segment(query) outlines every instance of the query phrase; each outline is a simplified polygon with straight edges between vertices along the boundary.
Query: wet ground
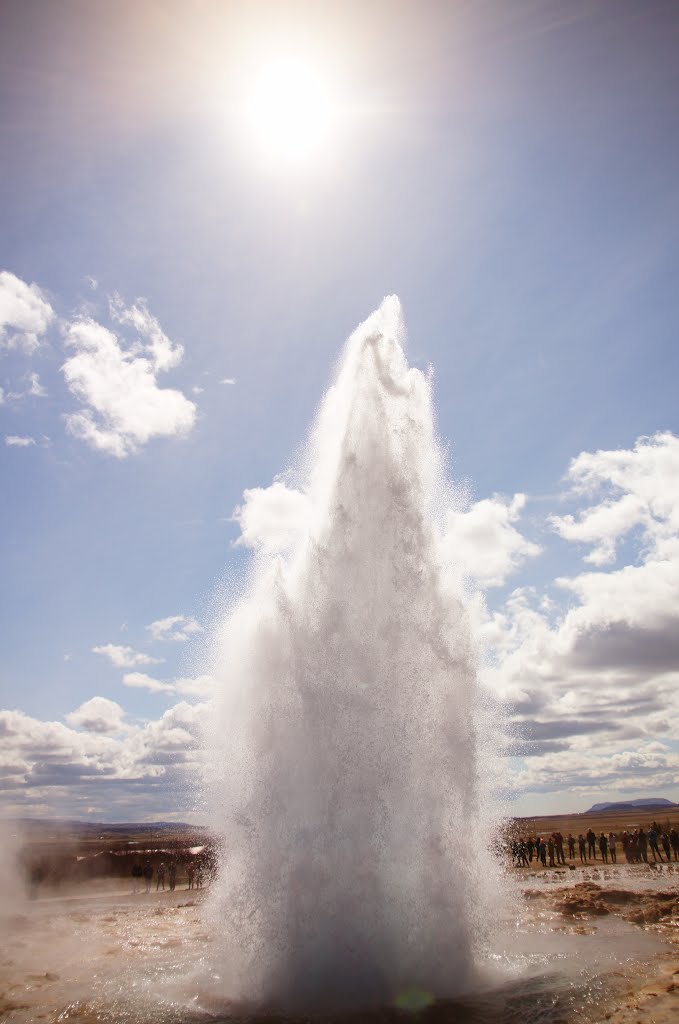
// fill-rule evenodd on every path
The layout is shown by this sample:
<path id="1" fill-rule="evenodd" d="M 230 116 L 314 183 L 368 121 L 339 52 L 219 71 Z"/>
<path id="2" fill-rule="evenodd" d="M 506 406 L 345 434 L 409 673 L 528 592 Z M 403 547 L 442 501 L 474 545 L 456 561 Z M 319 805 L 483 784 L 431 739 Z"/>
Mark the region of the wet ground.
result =
<path id="1" fill-rule="evenodd" d="M 679 873 L 670 865 L 656 871 L 645 866 L 548 871 L 522 878 L 518 872 L 511 877 L 518 894 L 517 913 L 498 923 L 474 989 L 455 1001 L 435 1001 L 414 987 L 394 994 L 393 1006 L 342 1016 L 343 1021 L 401 1022 L 411 1014 L 425 1024 L 530 1024 L 610 1021 L 614 1024 L 662 1024 L 679 1021 Z M 279 1015 L 230 1006 L 223 996 L 201 912 L 205 892 L 183 890 L 135 895 L 116 885 L 106 891 L 92 887 L 43 896 L 16 906 L 4 919 L 0 974 L 0 1020 L 13 1024 L 66 1021 L 105 1024 L 201 1024 L 206 1021 L 283 1020 Z M 322 1014 L 324 1023 L 335 1018 Z"/>

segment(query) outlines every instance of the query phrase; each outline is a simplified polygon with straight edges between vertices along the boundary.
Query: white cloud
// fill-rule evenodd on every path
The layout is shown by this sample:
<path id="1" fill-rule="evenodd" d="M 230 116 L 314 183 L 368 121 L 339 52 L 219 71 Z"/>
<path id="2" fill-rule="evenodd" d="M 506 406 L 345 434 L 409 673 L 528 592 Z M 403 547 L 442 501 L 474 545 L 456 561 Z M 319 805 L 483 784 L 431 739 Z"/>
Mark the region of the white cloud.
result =
<path id="1" fill-rule="evenodd" d="M 182 345 L 174 343 L 165 335 L 157 319 L 151 315 L 143 299 L 138 299 L 129 307 L 125 307 L 120 296 L 116 295 L 111 299 L 109 306 L 111 316 L 113 320 L 122 325 L 130 326 L 137 332 L 139 336 L 146 339 L 146 349 L 155 371 L 166 371 L 175 367 L 182 361 L 184 350 Z"/>
<path id="2" fill-rule="evenodd" d="M 237 383 L 236 379 L 234 378 L 225 378 L 221 379 L 220 383 L 226 385 L 233 385 Z"/>
<path id="3" fill-rule="evenodd" d="M 81 817 L 90 806 L 106 820 L 157 817 L 173 818 L 191 808 L 192 786 L 202 768 L 198 741 L 208 713 L 207 705 L 181 702 L 170 708 L 158 719 L 139 724 L 124 724 L 124 710 L 114 702 L 100 697 L 94 697 L 66 716 L 69 724 L 40 721 L 18 711 L 0 711 L 0 731 L 3 753 L 3 770 L 0 774 L 0 797 L 6 812 L 20 814 L 47 813 Z"/>
<path id="4" fill-rule="evenodd" d="M 519 519 L 526 502 L 525 495 L 518 493 L 510 500 L 497 496 L 477 502 L 466 512 L 451 510 L 446 517 L 446 528 L 441 542 L 445 560 L 457 568 L 461 575 L 471 578 L 483 587 L 501 586 L 511 574 L 519 568 L 525 559 L 539 555 L 542 549 L 521 535 L 514 525 Z"/>
<path id="5" fill-rule="evenodd" d="M 203 387 L 197 386 L 193 386 L 191 389 L 192 393 L 196 395 L 199 395 L 203 393 L 205 389 Z"/>
<path id="6" fill-rule="evenodd" d="M 27 354 L 31 353 L 41 344 L 41 338 L 55 318 L 54 311 L 41 290 L 36 284 L 27 284 L 10 272 L 2 271 L 0 275 L 0 348 L 23 350 Z"/>
<path id="7" fill-rule="evenodd" d="M 169 370 L 181 361 L 184 348 L 171 342 L 140 300 L 127 310 L 117 299 L 110 310 L 117 323 L 134 327 L 140 337 L 128 346 L 114 333 L 92 319 L 84 318 L 70 323 L 65 330 L 65 344 L 76 353 L 68 358 L 62 367 L 67 386 L 86 408 L 65 416 L 68 431 L 94 448 L 120 458 L 133 454 L 154 437 L 183 437 L 193 428 L 196 415 L 196 406 L 178 390 L 158 387 L 156 377 L 159 372 Z"/>
<path id="8" fill-rule="evenodd" d="M 648 546 L 658 552 L 665 540 L 673 541 L 679 531 L 679 438 L 668 432 L 638 439 L 633 450 L 583 452 L 571 462 L 567 476 L 577 496 L 601 495 L 600 501 L 575 515 L 551 516 L 551 524 L 563 539 L 595 545 L 585 560 L 595 565 L 606 565 L 615 561 L 618 541 L 637 527 L 641 528 Z"/>
<path id="9" fill-rule="evenodd" d="M 30 436 L 10 435 L 5 435 L 5 444 L 9 447 L 18 447 L 23 448 L 36 445 L 36 442 L 34 438 Z"/>
<path id="10" fill-rule="evenodd" d="M 102 733 L 119 733 L 123 728 L 124 711 L 120 705 L 106 698 L 96 696 L 80 705 L 76 710 L 66 715 L 66 720 L 70 725 L 84 729 L 89 732 Z"/>
<path id="11" fill-rule="evenodd" d="M 101 654 L 109 659 L 116 667 L 123 668 L 131 668 L 142 665 L 160 664 L 163 659 L 159 659 L 135 650 L 128 646 L 110 644 L 98 646 L 92 648 L 93 653 Z"/>
<path id="12" fill-rule="evenodd" d="M 133 688 L 147 689 L 150 693 L 181 694 L 187 696 L 205 698 L 211 696 L 214 691 L 215 682 L 212 676 L 205 674 L 195 677 L 181 677 L 172 681 L 161 681 L 141 672 L 126 673 L 123 678 L 124 685 Z"/>
<path id="13" fill-rule="evenodd" d="M 571 606 L 562 610 L 529 590 L 516 591 L 502 609 L 487 617 L 478 633 L 494 657 L 484 671 L 485 682 L 507 702 L 515 751 L 525 760 L 515 779 L 516 787 L 541 792 L 562 789 L 658 790 L 679 784 L 679 761 L 676 752 L 657 745 L 661 739 L 679 736 L 679 439 L 668 433 L 639 439 L 633 449 L 582 454 L 570 464 L 569 476 L 578 498 L 598 496 L 601 500 L 570 516 L 552 517 L 550 521 L 564 539 L 593 545 L 588 561 L 604 566 L 618 554 L 620 540 L 627 537 L 627 564 L 605 571 L 590 571 L 555 580 L 556 587 L 571 598 Z"/>
<path id="14" fill-rule="evenodd" d="M 153 639 L 157 641 L 165 641 L 184 642 L 202 631 L 202 627 L 194 618 L 181 615 L 177 615 L 157 620 L 146 626 Z"/>
<path id="15" fill-rule="evenodd" d="M 35 372 L 29 372 L 24 378 L 27 384 L 25 390 L 7 392 L 0 396 L 0 404 L 2 400 L 11 401 L 19 401 L 27 397 L 47 397 L 47 391 L 40 382 L 39 375 Z"/>
<path id="16" fill-rule="evenodd" d="M 28 385 L 27 395 L 34 397 L 47 397 L 47 391 L 41 383 L 39 379 L 39 375 L 35 372 L 30 372 L 28 375 Z"/>
<path id="17" fill-rule="evenodd" d="M 165 693 L 170 694 L 175 692 L 175 688 L 173 684 L 158 680 L 142 672 L 126 673 L 123 677 L 123 684 L 128 687 L 145 689 L 155 693 Z"/>
<path id="18" fill-rule="evenodd" d="M 288 487 L 280 480 L 276 480 L 272 485 L 266 488 L 252 488 L 244 491 L 244 502 L 234 510 L 233 519 L 240 525 L 241 535 L 235 544 L 253 548 L 260 548 L 270 552 L 284 550 L 308 527 L 310 514 L 310 502 L 306 495 L 299 491 Z"/>

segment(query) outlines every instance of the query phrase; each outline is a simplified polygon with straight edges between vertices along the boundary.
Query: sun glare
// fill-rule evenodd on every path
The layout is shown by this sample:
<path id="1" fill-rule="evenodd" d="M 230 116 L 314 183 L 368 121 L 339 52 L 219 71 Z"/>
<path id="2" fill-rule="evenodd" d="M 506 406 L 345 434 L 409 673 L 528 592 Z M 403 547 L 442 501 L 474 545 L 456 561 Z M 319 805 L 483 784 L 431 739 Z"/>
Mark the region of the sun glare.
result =
<path id="1" fill-rule="evenodd" d="M 311 66 L 297 60 L 281 58 L 270 62 L 255 75 L 245 113 L 249 129 L 258 146 L 273 157 L 290 161 L 303 161 L 318 153 L 327 141 L 334 112 L 326 82 Z"/>

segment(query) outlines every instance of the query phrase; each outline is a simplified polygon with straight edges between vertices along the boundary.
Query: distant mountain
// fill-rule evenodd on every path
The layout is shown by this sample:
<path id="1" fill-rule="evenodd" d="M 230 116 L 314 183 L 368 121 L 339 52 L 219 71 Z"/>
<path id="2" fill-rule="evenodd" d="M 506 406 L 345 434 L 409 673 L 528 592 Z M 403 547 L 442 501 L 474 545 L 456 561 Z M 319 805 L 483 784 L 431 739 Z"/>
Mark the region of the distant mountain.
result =
<path id="1" fill-rule="evenodd" d="M 41 829 L 51 828 L 82 833 L 147 833 L 171 831 L 203 831 L 206 826 L 198 825 L 193 825 L 183 822 L 170 822 L 166 821 L 150 822 L 117 822 L 113 823 L 86 821 L 74 819 L 47 819 L 21 818 L 14 819 L 14 823 L 25 829 Z"/>
<path id="2" fill-rule="evenodd" d="M 613 811 L 630 811 L 642 809 L 662 809 L 679 808 L 679 804 L 673 802 L 664 798 L 645 798 L 630 801 L 597 803 L 583 813 L 592 814 Z"/>

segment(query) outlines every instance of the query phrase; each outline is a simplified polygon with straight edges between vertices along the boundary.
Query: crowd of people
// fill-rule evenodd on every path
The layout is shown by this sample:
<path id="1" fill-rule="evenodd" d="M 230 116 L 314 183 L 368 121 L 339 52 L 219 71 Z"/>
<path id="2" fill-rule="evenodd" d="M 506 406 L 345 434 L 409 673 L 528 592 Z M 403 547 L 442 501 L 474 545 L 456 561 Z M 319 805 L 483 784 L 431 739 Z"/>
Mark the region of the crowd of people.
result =
<path id="1" fill-rule="evenodd" d="M 673 855 L 675 861 L 679 861 L 679 833 L 675 826 L 664 829 L 654 821 L 647 832 L 641 826 L 633 831 L 624 831 L 618 834 L 602 832 L 598 835 L 590 828 L 584 836 L 581 832 L 576 839 L 570 832 L 566 838 L 559 831 L 546 836 L 518 837 L 511 842 L 512 864 L 517 867 L 529 867 L 534 860 L 544 867 L 554 867 L 566 864 L 566 848 L 569 861 L 575 861 L 577 856 L 582 864 L 599 860 L 605 864 L 618 862 L 618 852 L 627 863 L 648 863 L 651 856 L 654 862 L 670 861 Z"/>
<path id="2" fill-rule="evenodd" d="M 166 889 L 166 881 L 168 891 L 174 891 L 177 885 L 178 865 L 176 858 L 170 857 L 167 864 L 162 860 L 154 867 L 150 859 L 146 859 L 143 864 L 139 861 L 135 862 L 132 869 L 133 892 L 139 892 L 143 884 L 146 893 L 151 893 L 155 873 L 155 891 Z M 190 858 L 184 867 L 188 889 L 202 889 L 204 884 L 212 879 L 216 869 L 216 858 L 209 856 Z"/>

